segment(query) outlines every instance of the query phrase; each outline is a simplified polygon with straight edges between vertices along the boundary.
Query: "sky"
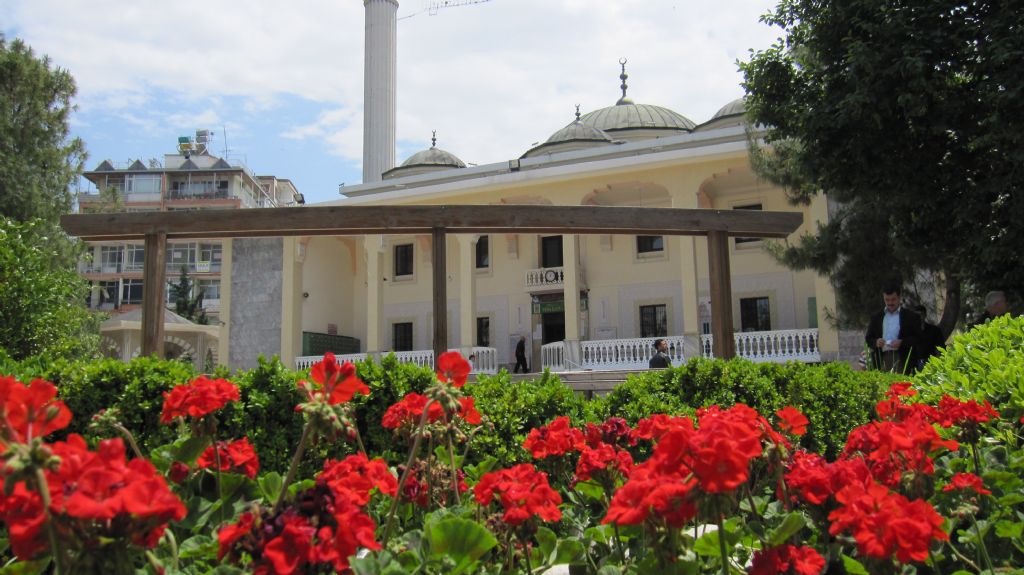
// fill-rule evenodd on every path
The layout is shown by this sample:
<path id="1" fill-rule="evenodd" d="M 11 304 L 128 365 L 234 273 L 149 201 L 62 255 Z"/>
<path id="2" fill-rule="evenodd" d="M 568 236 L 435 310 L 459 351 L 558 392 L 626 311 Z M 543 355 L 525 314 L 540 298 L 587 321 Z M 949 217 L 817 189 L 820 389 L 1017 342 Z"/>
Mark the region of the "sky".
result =
<path id="1" fill-rule="evenodd" d="M 361 183 L 364 18 L 361 0 L 227 1 L 1 0 L 0 28 L 7 39 L 20 38 L 74 76 L 78 86 L 71 132 L 86 142 L 88 170 L 107 158 L 118 166 L 175 152 L 178 137 L 206 128 L 214 133 L 211 153 L 248 166 L 255 174 L 290 179 L 310 203 L 339 199 L 339 186 Z M 749 50 L 767 49 L 781 32 L 758 21 L 776 2 L 771 0 L 400 0 L 398 19 L 397 162 L 430 145 L 431 131 L 437 130 L 437 145 L 473 166 L 514 159 L 573 120 L 576 103 L 584 113 L 614 104 L 620 95 L 620 58 L 627 58 L 628 94 L 635 102 L 667 107 L 701 124 L 730 101 L 743 95 L 737 61 L 749 59 Z"/>

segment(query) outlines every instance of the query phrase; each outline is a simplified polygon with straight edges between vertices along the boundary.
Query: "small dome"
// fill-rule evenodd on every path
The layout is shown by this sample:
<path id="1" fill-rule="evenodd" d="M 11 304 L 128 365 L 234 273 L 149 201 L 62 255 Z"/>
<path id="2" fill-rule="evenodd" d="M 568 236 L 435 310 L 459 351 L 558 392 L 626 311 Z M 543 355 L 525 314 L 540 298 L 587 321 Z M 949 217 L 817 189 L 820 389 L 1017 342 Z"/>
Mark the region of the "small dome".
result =
<path id="1" fill-rule="evenodd" d="M 390 169 L 382 174 L 383 179 L 388 179 L 450 169 L 465 168 L 466 164 L 455 155 L 445 150 L 436 147 L 436 137 L 434 137 L 430 148 L 417 152 L 403 162 L 400 166 Z"/>
<path id="2" fill-rule="evenodd" d="M 724 117 L 745 114 L 746 110 L 745 103 L 745 98 L 741 97 L 730 102 L 716 112 L 711 119 L 711 121 Z"/>
<path id="3" fill-rule="evenodd" d="M 621 103 L 594 111 L 582 116 L 581 121 L 585 124 L 606 132 L 616 132 L 628 130 L 659 130 L 690 131 L 696 126 L 691 120 L 669 109 L 653 105 L 628 103 L 628 100 L 620 100 Z"/>
<path id="4" fill-rule="evenodd" d="M 549 152 L 557 152 L 574 150 L 611 143 L 612 139 L 608 134 L 592 126 L 583 123 L 579 117 L 573 122 L 557 131 L 542 144 L 531 149 L 522 156 L 527 157 L 536 155 L 542 151 Z"/>
<path id="5" fill-rule="evenodd" d="M 404 168 L 418 166 L 441 166 L 457 168 L 464 168 L 465 164 L 460 159 L 450 152 L 434 147 L 416 153 L 403 162 L 400 167 Z"/>

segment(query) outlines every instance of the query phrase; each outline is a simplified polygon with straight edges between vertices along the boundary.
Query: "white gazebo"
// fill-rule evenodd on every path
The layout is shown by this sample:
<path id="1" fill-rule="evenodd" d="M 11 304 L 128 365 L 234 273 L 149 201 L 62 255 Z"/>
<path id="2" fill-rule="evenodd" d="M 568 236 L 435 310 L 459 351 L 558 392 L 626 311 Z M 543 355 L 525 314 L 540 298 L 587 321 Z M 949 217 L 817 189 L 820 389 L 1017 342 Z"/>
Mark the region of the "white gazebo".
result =
<path id="1" fill-rule="evenodd" d="M 165 358 L 190 361 L 198 371 L 206 371 L 207 364 L 216 365 L 220 329 L 218 326 L 197 324 L 166 309 L 164 309 L 164 339 L 163 350 Z M 108 357 L 127 361 L 142 354 L 142 312 L 141 308 L 112 317 L 101 324 L 102 349 Z"/>

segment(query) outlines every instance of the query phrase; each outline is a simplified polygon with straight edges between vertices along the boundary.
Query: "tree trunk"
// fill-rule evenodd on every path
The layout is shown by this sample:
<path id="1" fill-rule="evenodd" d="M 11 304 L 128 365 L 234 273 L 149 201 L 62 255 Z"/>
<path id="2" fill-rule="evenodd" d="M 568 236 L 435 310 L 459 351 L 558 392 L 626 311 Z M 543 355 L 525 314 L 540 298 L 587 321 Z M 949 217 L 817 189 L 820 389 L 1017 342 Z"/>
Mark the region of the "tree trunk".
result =
<path id="1" fill-rule="evenodd" d="M 958 277 L 946 270 L 944 271 L 945 281 L 945 301 L 942 316 L 939 322 L 938 326 L 942 332 L 944 340 L 947 339 L 956 327 L 960 315 L 961 305 L 961 283 Z"/>

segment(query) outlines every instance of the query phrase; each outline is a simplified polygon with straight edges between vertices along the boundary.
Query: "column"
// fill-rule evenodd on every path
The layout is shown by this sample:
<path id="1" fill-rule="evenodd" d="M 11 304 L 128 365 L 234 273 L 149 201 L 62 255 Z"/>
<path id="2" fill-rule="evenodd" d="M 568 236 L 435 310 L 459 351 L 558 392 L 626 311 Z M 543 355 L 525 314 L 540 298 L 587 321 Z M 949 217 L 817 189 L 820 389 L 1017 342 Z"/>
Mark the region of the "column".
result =
<path id="1" fill-rule="evenodd" d="M 712 315 L 712 332 L 714 339 L 714 354 L 716 358 L 729 359 L 735 356 L 735 345 L 733 331 L 733 324 L 729 245 L 729 238 L 725 231 L 713 231 L 708 233 L 708 246 L 709 268 Z"/>
<path id="2" fill-rule="evenodd" d="M 578 269 L 578 248 L 576 235 L 564 235 L 562 245 L 563 249 L 564 291 L 565 341 L 566 360 L 572 368 L 579 368 L 581 356 L 580 349 L 580 303 Z"/>
<path id="3" fill-rule="evenodd" d="M 219 311 L 218 362 L 223 365 L 228 365 L 230 358 L 230 341 L 232 290 L 233 239 L 223 239 L 222 244 L 222 256 L 220 280 L 220 307 Z"/>
<path id="4" fill-rule="evenodd" d="M 447 257 L 446 233 L 444 227 L 433 227 L 432 237 L 433 272 L 432 276 L 433 326 L 433 346 L 435 366 L 440 355 L 446 351 L 448 346 L 447 329 Z"/>
<path id="5" fill-rule="evenodd" d="M 676 240 L 680 258 L 682 319 L 683 317 L 682 334 L 685 341 L 684 352 L 685 358 L 700 357 L 702 353 L 700 342 L 701 330 L 699 312 L 699 299 L 698 266 L 696 251 L 696 236 L 678 236 Z M 673 196 L 672 201 L 672 207 L 694 209 L 698 207 L 697 197 L 695 193 L 683 197 Z"/>
<path id="6" fill-rule="evenodd" d="M 302 310 L 302 264 L 300 260 L 300 252 L 301 237 L 284 237 L 282 244 L 282 283 L 281 362 L 293 369 L 295 363 L 295 359 L 301 355 Z"/>
<path id="7" fill-rule="evenodd" d="M 460 351 L 466 358 L 470 355 L 476 342 L 475 332 L 476 324 L 475 254 L 479 235 L 458 234 L 457 238 L 459 247 L 459 288 L 460 322 Z"/>
<path id="8" fill-rule="evenodd" d="M 835 290 L 827 276 L 815 274 L 815 292 L 818 323 L 818 344 L 821 361 L 830 361 L 839 358 L 839 333 L 836 324 L 829 320 L 829 313 L 834 313 L 837 308 Z M 809 207 L 809 221 L 804 222 L 805 229 L 814 229 L 818 223 L 824 224 L 828 222 L 828 201 L 824 194 L 818 194 L 812 201 Z"/>
<path id="9" fill-rule="evenodd" d="M 141 355 L 146 356 L 155 354 L 160 358 L 164 358 L 164 295 L 166 248 L 166 233 L 162 232 L 146 233 L 145 238 L 144 280 L 142 314 L 142 348 Z"/>
<path id="10" fill-rule="evenodd" d="M 381 290 L 382 274 L 386 272 L 382 268 L 383 237 L 379 235 L 366 235 L 363 239 L 366 268 L 367 303 L 366 308 L 366 353 L 375 354 L 383 351 L 383 344 L 381 331 L 383 294 Z"/>

